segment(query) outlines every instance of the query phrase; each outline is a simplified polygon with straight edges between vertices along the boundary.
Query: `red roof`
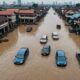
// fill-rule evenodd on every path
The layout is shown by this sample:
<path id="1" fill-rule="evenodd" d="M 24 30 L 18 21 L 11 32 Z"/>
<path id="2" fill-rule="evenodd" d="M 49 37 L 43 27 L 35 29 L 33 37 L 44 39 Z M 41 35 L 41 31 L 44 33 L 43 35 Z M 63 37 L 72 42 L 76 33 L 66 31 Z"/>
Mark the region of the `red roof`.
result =
<path id="1" fill-rule="evenodd" d="M 20 9 L 19 14 L 34 14 L 34 10 L 21 10 Z"/>
<path id="2" fill-rule="evenodd" d="M 19 11 L 19 9 L 8 9 L 5 11 L 14 12 L 18 13 Z"/>
<path id="3" fill-rule="evenodd" d="M 0 15 L 7 15 L 5 16 L 10 15 L 11 15 L 15 12 L 21 14 L 34 14 L 36 12 L 32 9 L 30 10 L 25 10 L 13 9 L 8 9 L 4 11 L 0 11 Z"/>
<path id="4" fill-rule="evenodd" d="M 12 15 L 12 12 L 6 11 L 0 11 L 0 15 Z"/>
<path id="5" fill-rule="evenodd" d="M 11 15 L 15 12 L 18 13 L 19 11 L 19 9 L 8 9 L 4 11 L 0 11 L 0 15 Z"/>

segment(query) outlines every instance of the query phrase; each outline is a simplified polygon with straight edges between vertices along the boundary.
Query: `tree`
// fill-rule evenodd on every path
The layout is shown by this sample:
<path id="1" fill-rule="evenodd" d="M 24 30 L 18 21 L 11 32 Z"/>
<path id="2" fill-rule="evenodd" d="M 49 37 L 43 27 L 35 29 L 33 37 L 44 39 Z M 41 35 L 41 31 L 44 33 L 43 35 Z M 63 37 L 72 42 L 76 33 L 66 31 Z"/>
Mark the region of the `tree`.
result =
<path id="1" fill-rule="evenodd" d="M 77 2 L 76 7 L 80 7 L 80 3 L 78 3 Z"/>
<path id="2" fill-rule="evenodd" d="M 35 3 L 31 6 L 34 8 L 38 8 L 38 4 Z"/>

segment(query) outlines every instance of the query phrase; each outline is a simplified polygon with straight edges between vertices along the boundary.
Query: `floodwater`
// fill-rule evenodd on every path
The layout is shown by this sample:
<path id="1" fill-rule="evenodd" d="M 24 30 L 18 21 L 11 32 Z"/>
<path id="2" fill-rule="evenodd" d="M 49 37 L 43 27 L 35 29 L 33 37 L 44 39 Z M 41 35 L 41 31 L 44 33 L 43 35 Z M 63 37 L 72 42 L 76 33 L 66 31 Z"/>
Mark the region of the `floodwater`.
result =
<path id="1" fill-rule="evenodd" d="M 7 42 L 0 43 L 0 80 L 80 80 L 80 65 L 79 65 L 77 60 L 75 56 L 77 50 L 80 46 L 80 37 L 75 35 L 76 34 L 70 34 L 68 31 L 66 25 L 65 27 L 63 21 L 59 18 L 57 14 L 55 16 L 54 13 L 54 9 L 53 11 L 52 8 L 48 11 L 48 13 L 41 22 L 37 25 L 29 25 L 32 26 L 33 27 L 33 31 L 29 33 L 26 32 L 26 28 L 28 25 L 22 25 L 17 28 L 14 32 L 11 33 L 6 37 L 10 40 Z M 26 64 L 20 65 L 14 65 L 13 61 L 14 59 L 14 57 L 19 49 L 23 47 L 28 47 L 30 51 L 29 55 L 25 63 Z M 55 53 L 57 49 L 62 50 L 64 50 L 66 54 L 68 63 L 68 65 L 64 68 L 57 67 L 55 63 Z M 43 45 L 40 44 L 40 41 L 39 41 L 42 34 L 44 34 L 48 35 L 48 43 L 46 43 L 51 45 L 51 52 L 50 56 L 46 57 L 41 56 L 41 50 L 43 46 Z M 55 31 L 59 32 L 60 36 L 60 40 L 58 41 L 56 41 L 52 40 L 51 35 L 52 32 L 56 32 Z M 60 24 L 62 26 L 61 30 L 57 30 L 56 27 L 57 24 Z"/>

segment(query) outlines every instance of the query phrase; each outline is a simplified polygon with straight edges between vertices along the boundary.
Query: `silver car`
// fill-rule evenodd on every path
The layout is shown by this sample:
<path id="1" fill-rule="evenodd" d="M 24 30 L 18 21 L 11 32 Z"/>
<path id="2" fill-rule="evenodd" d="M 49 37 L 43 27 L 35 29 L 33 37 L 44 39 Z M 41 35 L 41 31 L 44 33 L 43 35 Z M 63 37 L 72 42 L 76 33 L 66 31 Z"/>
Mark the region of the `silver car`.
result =
<path id="1" fill-rule="evenodd" d="M 52 33 L 52 38 L 55 40 L 59 40 L 59 33 L 55 32 Z"/>
<path id="2" fill-rule="evenodd" d="M 44 44 L 47 43 L 48 39 L 48 36 L 46 35 L 42 35 L 40 39 L 40 43 Z"/>

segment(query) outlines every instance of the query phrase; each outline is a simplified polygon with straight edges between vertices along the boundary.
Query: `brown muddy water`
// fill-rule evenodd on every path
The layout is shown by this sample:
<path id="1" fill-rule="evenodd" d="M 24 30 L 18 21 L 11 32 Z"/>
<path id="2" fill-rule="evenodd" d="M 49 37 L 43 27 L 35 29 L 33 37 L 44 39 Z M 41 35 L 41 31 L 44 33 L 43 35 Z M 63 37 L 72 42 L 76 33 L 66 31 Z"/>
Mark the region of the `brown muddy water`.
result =
<path id="1" fill-rule="evenodd" d="M 48 12 L 48 14 L 46 15 L 41 23 L 37 25 L 30 25 L 33 27 L 33 31 L 29 33 L 26 32 L 26 25 L 22 25 L 17 28 L 14 32 L 10 33 L 7 37 L 9 40 L 9 42 L 6 42 L 0 43 L 0 80 L 80 80 L 80 65 L 79 65 L 75 56 L 76 51 L 80 46 L 80 37 L 75 35 L 76 34 L 69 34 L 69 33 L 66 27 L 63 22 L 58 16 L 57 14 L 55 15 L 54 16 L 54 12 L 51 8 Z M 13 64 L 14 57 L 19 49 L 23 47 L 28 47 L 30 51 L 29 55 L 25 63 L 26 64 L 20 65 L 18 66 Z M 64 68 L 60 68 L 56 66 L 55 61 L 55 51 L 59 49 L 64 50 L 66 53 L 67 58 L 68 62 L 68 65 Z M 51 45 L 51 52 L 50 56 L 46 57 L 42 57 L 41 54 L 41 50 L 43 46 L 44 45 L 41 45 L 39 41 L 42 34 L 44 34 L 48 35 L 48 43 L 46 43 Z M 60 36 L 60 40 L 58 41 L 56 41 L 52 40 L 51 35 L 52 31 L 53 32 L 55 31 L 59 32 Z M 57 30 L 56 28 L 56 24 L 61 24 L 62 27 L 61 30 Z"/>

